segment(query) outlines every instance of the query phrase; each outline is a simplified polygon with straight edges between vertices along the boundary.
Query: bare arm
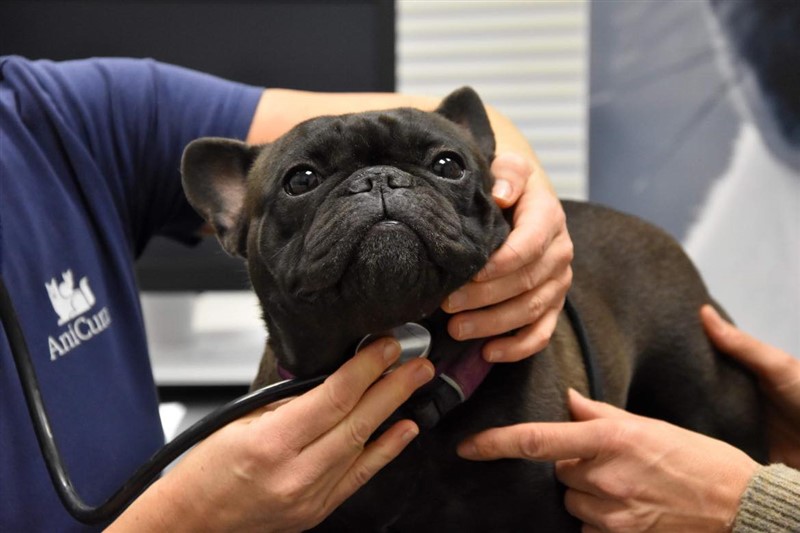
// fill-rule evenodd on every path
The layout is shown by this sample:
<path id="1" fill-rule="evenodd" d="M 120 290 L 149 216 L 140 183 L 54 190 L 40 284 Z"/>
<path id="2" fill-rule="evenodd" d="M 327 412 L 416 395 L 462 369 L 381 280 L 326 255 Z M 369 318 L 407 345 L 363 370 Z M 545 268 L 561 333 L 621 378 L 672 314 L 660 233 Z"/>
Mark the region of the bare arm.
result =
<path id="1" fill-rule="evenodd" d="M 401 107 L 411 107 L 432 112 L 440 102 L 437 98 L 394 93 L 323 93 L 281 89 L 265 89 L 256 110 L 247 139 L 252 144 L 271 142 L 297 124 L 308 119 L 324 115 L 333 115 Z M 510 120 L 491 106 L 486 107 L 497 140 L 497 153 L 511 152 L 525 156 L 538 171 L 534 173 L 535 179 L 539 179 L 550 187 L 549 179 L 541 169 L 538 159 L 527 140 Z"/>

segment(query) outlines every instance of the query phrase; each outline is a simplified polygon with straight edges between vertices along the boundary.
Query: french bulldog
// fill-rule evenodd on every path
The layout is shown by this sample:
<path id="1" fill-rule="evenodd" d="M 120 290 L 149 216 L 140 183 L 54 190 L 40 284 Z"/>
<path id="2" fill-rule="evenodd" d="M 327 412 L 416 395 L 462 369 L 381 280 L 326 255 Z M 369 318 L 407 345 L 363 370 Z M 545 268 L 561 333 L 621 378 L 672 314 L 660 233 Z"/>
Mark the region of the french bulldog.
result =
<path id="1" fill-rule="evenodd" d="M 252 284 L 261 304 L 269 336 L 255 388 L 277 380 L 276 366 L 299 378 L 330 373 L 351 356 L 362 337 L 412 321 L 424 325 L 433 336 L 430 358 L 437 366 L 471 345 L 451 339 L 446 331 L 447 316 L 439 307 L 448 294 L 474 277 L 510 232 L 506 216 L 492 200 L 490 165 L 495 149 L 494 135 L 482 102 L 471 88 L 463 88 L 446 97 L 434 113 L 409 108 L 316 118 L 302 123 L 271 144 L 252 146 L 230 139 L 205 138 L 194 141 L 185 150 L 182 166 L 184 188 L 191 204 L 213 227 L 227 252 L 245 258 Z M 711 347 L 699 320 L 698 308 L 712 301 L 694 267 L 673 238 L 643 221 L 591 203 L 563 202 L 574 246 L 573 283 L 568 297 L 579 318 L 560 317 L 548 348 L 519 363 L 494 365 L 469 399 L 431 419 L 409 448 L 315 529 L 322 531 L 538 531 L 551 532 L 579 531 L 580 525 L 563 507 L 563 492 L 549 463 L 518 460 L 472 463 L 456 456 L 456 445 L 467 436 L 487 428 L 524 422 L 569 420 L 565 397 L 568 386 L 588 395 L 591 378 L 599 381 L 605 401 L 640 414 L 658 418 L 725 440 L 762 461 L 766 456 L 760 405 L 753 377 Z M 586 357 L 595 368 L 587 373 Z"/>

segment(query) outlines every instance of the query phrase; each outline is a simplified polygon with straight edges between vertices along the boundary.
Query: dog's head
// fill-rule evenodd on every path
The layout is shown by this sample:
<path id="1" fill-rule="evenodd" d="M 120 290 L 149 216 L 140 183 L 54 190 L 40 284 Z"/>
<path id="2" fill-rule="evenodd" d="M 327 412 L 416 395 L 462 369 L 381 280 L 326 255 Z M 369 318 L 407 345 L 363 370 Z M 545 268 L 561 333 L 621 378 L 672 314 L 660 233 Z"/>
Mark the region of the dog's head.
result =
<path id="1" fill-rule="evenodd" d="M 408 108 L 315 118 L 300 124 L 269 145 L 251 146 L 235 140 L 207 138 L 194 141 L 185 150 L 182 167 L 184 187 L 189 201 L 212 225 L 227 252 L 246 258 L 252 283 L 261 302 L 270 335 L 270 345 L 282 365 L 299 377 L 332 370 L 352 353 L 353 344 L 364 335 L 431 315 L 449 293 L 471 279 L 506 236 L 509 228 L 490 194 L 493 180 L 488 169 L 496 143 L 484 108 L 476 93 L 467 87 L 450 94 L 433 113 Z"/>

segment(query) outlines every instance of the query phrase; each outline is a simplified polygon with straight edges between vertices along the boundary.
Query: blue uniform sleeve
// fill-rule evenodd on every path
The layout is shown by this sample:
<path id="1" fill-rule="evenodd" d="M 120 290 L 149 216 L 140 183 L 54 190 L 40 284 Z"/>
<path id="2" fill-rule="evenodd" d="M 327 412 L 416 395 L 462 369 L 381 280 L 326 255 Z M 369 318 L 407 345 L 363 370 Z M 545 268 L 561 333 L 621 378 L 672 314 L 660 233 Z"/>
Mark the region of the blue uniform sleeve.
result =
<path id="1" fill-rule="evenodd" d="M 205 74 L 151 60 L 111 58 L 61 62 L 39 61 L 32 62 L 19 59 L 19 67 L 29 69 L 29 81 L 49 100 L 42 104 L 57 109 L 61 137 L 68 138 L 71 146 L 77 143 L 84 145 L 104 177 L 126 216 L 134 255 L 138 256 L 152 235 L 160 234 L 191 243 L 201 221 L 186 201 L 180 182 L 180 161 L 183 149 L 193 139 L 204 136 L 217 136 L 243 139 L 248 132 L 262 89 L 225 80 Z M 4 70 L 8 74 L 12 66 L 5 63 Z"/>

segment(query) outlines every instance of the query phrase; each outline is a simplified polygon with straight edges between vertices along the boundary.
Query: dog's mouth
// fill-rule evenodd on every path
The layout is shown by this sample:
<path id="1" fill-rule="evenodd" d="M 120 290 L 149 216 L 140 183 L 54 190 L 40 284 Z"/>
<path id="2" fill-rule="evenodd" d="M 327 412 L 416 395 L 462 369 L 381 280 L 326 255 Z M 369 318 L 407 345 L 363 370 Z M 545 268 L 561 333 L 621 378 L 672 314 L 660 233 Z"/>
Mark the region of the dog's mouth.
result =
<path id="1" fill-rule="evenodd" d="M 391 228 L 394 226 L 398 226 L 402 224 L 400 221 L 393 219 L 384 219 L 375 224 L 371 230 L 371 231 L 377 228 L 386 227 Z"/>
<path id="2" fill-rule="evenodd" d="M 309 264 L 306 276 L 295 274 L 295 296 L 308 303 L 318 303 L 328 300 L 365 302 L 382 299 L 388 305 L 396 304 L 404 300 L 425 301 L 425 293 L 440 285 L 446 273 L 444 268 L 433 260 L 430 253 L 430 243 L 426 240 L 425 231 L 418 228 L 419 224 L 392 218 L 383 218 L 349 233 L 353 239 L 346 239 L 340 248 L 331 247 L 325 261 Z M 318 271 L 315 266 L 322 264 L 328 267 Z"/>
<path id="3" fill-rule="evenodd" d="M 366 237 L 368 237 L 373 233 L 383 231 L 400 231 L 404 229 L 409 229 L 407 225 L 400 221 L 395 219 L 390 218 L 386 218 L 375 223 L 367 232 Z"/>
<path id="4" fill-rule="evenodd" d="M 388 245 L 397 244 L 395 240 L 401 241 L 405 238 L 415 238 L 428 256 L 430 255 L 429 244 L 426 240 L 423 234 L 410 223 L 392 218 L 386 218 L 378 221 L 370 227 L 367 230 L 360 242 L 361 247 L 370 239 L 380 239 Z M 351 262 L 355 260 L 355 257 L 351 257 Z M 353 250 L 356 252 L 358 247 Z"/>

